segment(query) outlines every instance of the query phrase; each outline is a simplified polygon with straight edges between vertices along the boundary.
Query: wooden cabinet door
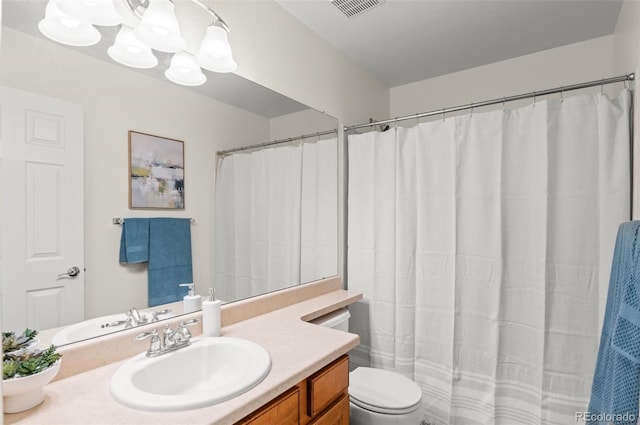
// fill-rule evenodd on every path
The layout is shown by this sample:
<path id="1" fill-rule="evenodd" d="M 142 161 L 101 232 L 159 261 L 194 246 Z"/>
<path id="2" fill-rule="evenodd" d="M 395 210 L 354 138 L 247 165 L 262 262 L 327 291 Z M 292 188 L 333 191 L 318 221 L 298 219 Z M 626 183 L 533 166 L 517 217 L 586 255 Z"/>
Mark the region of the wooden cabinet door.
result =
<path id="1" fill-rule="evenodd" d="M 310 425 L 349 425 L 349 395 L 343 395 L 332 407 L 313 421 Z"/>
<path id="2" fill-rule="evenodd" d="M 308 378 L 308 396 L 309 402 L 307 408 L 307 413 L 310 417 L 314 417 L 323 411 L 336 400 L 337 400 L 342 393 L 347 394 L 349 383 L 348 356 L 345 355 L 315 374 Z"/>
<path id="3" fill-rule="evenodd" d="M 261 408 L 236 424 L 237 425 L 298 425 L 299 399 L 299 392 L 297 387 L 295 387 Z"/>

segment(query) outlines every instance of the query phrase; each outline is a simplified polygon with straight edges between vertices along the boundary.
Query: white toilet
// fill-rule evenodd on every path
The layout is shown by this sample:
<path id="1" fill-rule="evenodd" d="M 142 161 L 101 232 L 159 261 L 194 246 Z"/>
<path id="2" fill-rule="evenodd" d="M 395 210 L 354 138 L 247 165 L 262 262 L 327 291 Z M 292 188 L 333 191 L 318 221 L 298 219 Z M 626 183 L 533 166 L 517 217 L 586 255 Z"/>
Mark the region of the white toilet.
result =
<path id="1" fill-rule="evenodd" d="M 422 394 L 418 385 L 404 376 L 394 372 L 366 367 L 358 367 L 349 374 L 350 414 L 350 425 L 421 425 L 421 406 Z M 312 321 L 312 323 L 348 332 L 348 322 L 351 314 L 345 309 L 340 309 Z"/>

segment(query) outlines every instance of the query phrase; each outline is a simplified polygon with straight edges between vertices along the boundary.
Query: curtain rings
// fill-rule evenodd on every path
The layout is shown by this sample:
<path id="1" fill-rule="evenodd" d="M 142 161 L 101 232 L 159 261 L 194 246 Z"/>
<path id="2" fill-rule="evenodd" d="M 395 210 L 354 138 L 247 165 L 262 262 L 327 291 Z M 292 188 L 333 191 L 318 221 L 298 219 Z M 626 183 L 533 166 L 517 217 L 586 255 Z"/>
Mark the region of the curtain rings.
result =
<path id="1" fill-rule="evenodd" d="M 470 115 L 472 118 L 474 111 L 474 104 L 473 101 L 470 105 L 471 111 Z"/>
<path id="2" fill-rule="evenodd" d="M 604 92 L 604 78 L 602 78 L 601 83 L 601 94 L 605 93 Z"/>
<path id="3" fill-rule="evenodd" d="M 561 86 L 561 104 L 564 100 L 564 88 L 565 87 Z"/>
<path id="4" fill-rule="evenodd" d="M 442 115 L 443 113 L 443 122 L 446 118 L 446 108 L 443 108 Z"/>
<path id="5" fill-rule="evenodd" d="M 534 109 L 536 105 L 536 93 L 537 92 L 533 91 L 533 105 Z"/>

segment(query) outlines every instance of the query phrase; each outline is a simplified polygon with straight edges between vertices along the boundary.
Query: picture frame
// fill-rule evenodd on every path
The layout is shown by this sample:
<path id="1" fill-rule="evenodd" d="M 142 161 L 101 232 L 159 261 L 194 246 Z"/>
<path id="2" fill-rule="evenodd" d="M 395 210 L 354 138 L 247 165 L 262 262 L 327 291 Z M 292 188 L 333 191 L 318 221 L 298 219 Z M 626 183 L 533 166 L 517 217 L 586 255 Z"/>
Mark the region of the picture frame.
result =
<path id="1" fill-rule="evenodd" d="M 129 209 L 158 209 L 181 210 L 185 209 L 184 176 L 184 142 L 182 141 L 130 130 L 128 134 L 129 150 L 129 166 L 128 170 L 129 190 Z"/>

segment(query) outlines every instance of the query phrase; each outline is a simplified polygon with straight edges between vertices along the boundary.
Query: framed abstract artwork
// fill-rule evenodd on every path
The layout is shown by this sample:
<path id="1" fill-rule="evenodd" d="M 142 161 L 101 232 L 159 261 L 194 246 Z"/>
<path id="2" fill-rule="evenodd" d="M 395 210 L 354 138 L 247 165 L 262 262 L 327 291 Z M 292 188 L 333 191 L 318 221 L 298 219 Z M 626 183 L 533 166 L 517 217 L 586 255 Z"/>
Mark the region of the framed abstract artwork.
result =
<path id="1" fill-rule="evenodd" d="M 176 140 L 133 131 L 129 131 L 129 209 L 184 209 L 185 202 L 184 183 L 184 142 Z"/>

